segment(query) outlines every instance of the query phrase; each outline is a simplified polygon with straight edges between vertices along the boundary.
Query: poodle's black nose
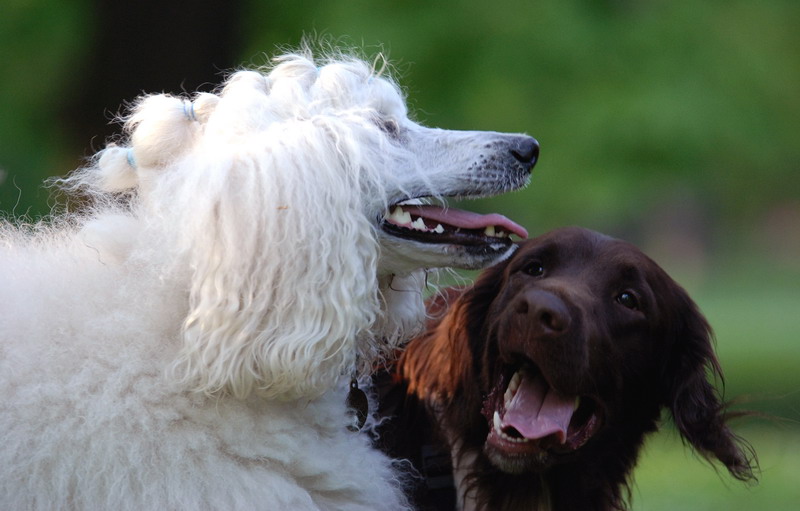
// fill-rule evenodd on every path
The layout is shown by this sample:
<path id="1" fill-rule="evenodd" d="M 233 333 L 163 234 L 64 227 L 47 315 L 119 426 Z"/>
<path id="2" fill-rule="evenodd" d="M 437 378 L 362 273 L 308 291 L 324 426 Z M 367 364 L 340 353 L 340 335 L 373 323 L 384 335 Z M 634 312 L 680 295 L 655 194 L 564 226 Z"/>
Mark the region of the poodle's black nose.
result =
<path id="1" fill-rule="evenodd" d="M 535 138 L 524 136 L 526 137 L 521 137 L 511 146 L 511 153 L 518 162 L 533 167 L 538 159 L 539 153 L 539 144 Z"/>

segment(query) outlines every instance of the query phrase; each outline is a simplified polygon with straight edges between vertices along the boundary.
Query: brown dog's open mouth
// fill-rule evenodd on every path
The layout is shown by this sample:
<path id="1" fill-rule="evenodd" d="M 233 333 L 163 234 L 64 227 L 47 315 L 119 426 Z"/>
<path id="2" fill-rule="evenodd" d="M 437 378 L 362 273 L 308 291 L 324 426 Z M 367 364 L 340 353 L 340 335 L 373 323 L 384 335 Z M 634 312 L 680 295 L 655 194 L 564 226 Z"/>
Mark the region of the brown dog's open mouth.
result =
<path id="1" fill-rule="evenodd" d="M 486 443 L 487 450 L 491 451 L 490 457 L 499 468 L 511 472 L 530 470 L 549 465 L 555 457 L 572 452 L 584 445 L 597 431 L 602 421 L 596 401 L 587 396 L 565 395 L 551 387 L 539 370 L 533 365 L 525 364 L 503 372 L 496 386 L 484 402 L 483 413 L 489 423 L 489 432 Z"/>

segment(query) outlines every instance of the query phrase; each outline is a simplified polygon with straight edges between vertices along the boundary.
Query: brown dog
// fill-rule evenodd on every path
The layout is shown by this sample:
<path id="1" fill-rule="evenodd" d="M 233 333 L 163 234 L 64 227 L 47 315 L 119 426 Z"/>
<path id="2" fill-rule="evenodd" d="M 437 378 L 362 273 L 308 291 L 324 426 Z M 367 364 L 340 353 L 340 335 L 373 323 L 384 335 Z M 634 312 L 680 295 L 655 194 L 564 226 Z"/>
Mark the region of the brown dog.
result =
<path id="1" fill-rule="evenodd" d="M 384 386 L 384 414 L 392 417 L 384 428 L 384 444 L 391 454 L 409 458 L 428 479 L 428 486 L 416 496 L 420 506 L 441 509 L 455 505 L 435 486 L 448 467 L 431 455 L 432 431 L 438 431 L 452 457 L 460 509 L 504 510 L 606 510 L 625 509 L 628 479 L 646 434 L 657 429 L 662 408 L 668 408 L 682 437 L 703 456 L 719 460 L 737 480 L 753 480 L 753 452 L 726 427 L 724 408 L 707 376 L 722 376 L 712 347 L 710 327 L 688 295 L 659 266 L 632 245 L 582 228 L 565 228 L 522 243 L 512 258 L 484 272 L 470 289 L 446 290 L 428 303 L 432 318 L 428 332 L 410 342 L 393 371 L 393 387 Z"/>

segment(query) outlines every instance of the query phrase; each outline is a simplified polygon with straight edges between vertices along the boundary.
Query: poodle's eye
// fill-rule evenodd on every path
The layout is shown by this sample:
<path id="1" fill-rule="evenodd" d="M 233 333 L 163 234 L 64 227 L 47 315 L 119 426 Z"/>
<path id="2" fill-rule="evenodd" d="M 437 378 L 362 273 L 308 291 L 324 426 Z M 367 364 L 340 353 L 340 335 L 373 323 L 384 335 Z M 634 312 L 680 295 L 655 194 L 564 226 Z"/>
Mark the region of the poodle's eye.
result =
<path id="1" fill-rule="evenodd" d="M 380 128 L 389 136 L 393 138 L 398 138 L 400 133 L 400 127 L 398 122 L 392 119 L 387 120 L 383 120 L 379 122 Z"/>
<path id="2" fill-rule="evenodd" d="M 619 294 L 616 298 L 616 302 L 625 307 L 632 310 L 640 310 L 639 301 L 635 294 L 629 291 L 626 291 Z"/>
<path id="3" fill-rule="evenodd" d="M 531 276 L 538 277 L 543 275 L 545 271 L 543 264 L 539 261 L 532 261 L 522 268 L 522 271 L 526 274 Z"/>

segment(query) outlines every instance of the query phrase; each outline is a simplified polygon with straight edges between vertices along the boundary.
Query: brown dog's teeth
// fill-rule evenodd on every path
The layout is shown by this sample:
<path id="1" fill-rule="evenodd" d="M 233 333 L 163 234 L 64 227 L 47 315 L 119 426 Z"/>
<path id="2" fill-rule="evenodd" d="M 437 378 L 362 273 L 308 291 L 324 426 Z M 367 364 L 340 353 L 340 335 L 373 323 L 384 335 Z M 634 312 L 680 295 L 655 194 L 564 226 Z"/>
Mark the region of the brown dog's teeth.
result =
<path id="1" fill-rule="evenodd" d="M 519 387 L 522 377 L 521 371 L 517 370 L 513 375 L 509 382 L 506 390 L 504 394 L 504 405 L 508 406 L 509 403 L 513 398 L 516 392 Z"/>
<path id="2" fill-rule="evenodd" d="M 498 411 L 495 411 L 493 415 L 493 429 L 496 435 L 503 439 L 505 441 L 513 443 L 526 443 L 531 441 L 530 439 L 523 437 L 513 437 L 507 434 L 503 430 L 503 425 Z"/>
<path id="3" fill-rule="evenodd" d="M 493 426 L 495 430 L 499 433 L 501 432 L 502 428 L 502 422 L 498 411 L 495 410 L 493 416 Z"/>

